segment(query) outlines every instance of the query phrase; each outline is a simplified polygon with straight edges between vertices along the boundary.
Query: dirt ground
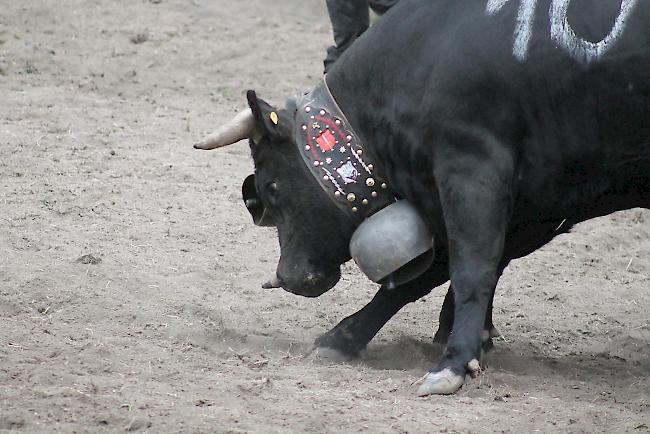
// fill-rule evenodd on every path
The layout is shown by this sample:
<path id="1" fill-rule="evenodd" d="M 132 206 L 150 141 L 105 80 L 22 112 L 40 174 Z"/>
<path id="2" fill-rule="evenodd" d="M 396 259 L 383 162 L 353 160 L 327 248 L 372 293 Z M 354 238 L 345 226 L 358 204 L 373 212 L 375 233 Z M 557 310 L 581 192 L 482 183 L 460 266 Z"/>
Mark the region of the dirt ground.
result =
<path id="1" fill-rule="evenodd" d="M 194 141 L 244 107 L 244 91 L 252 87 L 275 104 L 317 82 L 331 34 L 322 0 L 114 0 L 0 1 L 0 430 L 31 432 L 534 432 L 649 432 L 650 419 L 650 211 L 631 210 L 588 222 L 530 256 L 512 263 L 501 280 L 495 303 L 495 322 L 505 338 L 498 340 L 482 376 L 467 383 L 457 396 L 416 398 L 417 381 L 442 351 L 431 343 L 446 286 L 404 309 L 382 330 L 359 361 L 341 362 L 304 355 L 315 338 L 368 302 L 377 288 L 348 263 L 338 287 L 318 299 L 305 299 L 277 290 L 261 290 L 260 285 L 275 268 L 279 250 L 273 229 L 254 228 L 240 199 L 240 184 L 253 167 L 246 143 L 210 153 L 192 150 Z"/>

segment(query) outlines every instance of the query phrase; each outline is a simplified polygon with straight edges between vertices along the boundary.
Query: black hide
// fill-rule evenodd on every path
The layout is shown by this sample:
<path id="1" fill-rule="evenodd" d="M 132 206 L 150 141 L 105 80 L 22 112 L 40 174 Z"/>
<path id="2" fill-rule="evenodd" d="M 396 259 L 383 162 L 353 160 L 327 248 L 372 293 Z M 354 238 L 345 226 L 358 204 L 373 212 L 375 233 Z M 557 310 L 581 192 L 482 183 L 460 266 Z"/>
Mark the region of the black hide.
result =
<path id="1" fill-rule="evenodd" d="M 436 237 L 436 263 L 426 275 L 393 291 L 382 288 L 370 304 L 317 340 L 319 344 L 356 354 L 401 307 L 450 279 L 453 289 L 447 298 L 437 339 L 449 343 L 434 372 L 447 368 L 464 376 L 468 362 L 480 356 L 482 329 L 491 329 L 491 298 L 501 272 L 511 259 L 526 255 L 581 221 L 623 209 L 650 206 L 650 1 L 638 0 L 607 46 L 595 55 L 590 50 L 610 33 L 621 10 L 620 0 L 569 0 L 566 18 L 582 45 L 567 43 L 568 32 L 553 35 L 553 19 L 558 27 L 557 14 L 566 0 L 537 0 L 535 10 L 521 10 L 520 1 L 432 0 L 403 0 L 370 29 L 341 57 L 327 76 L 331 92 L 362 139 L 380 171 L 397 194 L 420 207 Z M 253 148 L 260 195 L 277 216 L 282 256 L 277 273 L 291 292 L 317 296 L 335 283 L 328 273 L 338 279 L 338 266 L 349 258 L 345 249 L 354 228 L 332 205 L 304 167 L 289 133 L 293 127 L 293 110 L 282 111 L 279 126 L 268 122 L 270 108 L 253 97 L 248 99 L 265 131 L 265 139 Z M 278 183 L 276 191 L 267 190 L 271 180 Z"/>

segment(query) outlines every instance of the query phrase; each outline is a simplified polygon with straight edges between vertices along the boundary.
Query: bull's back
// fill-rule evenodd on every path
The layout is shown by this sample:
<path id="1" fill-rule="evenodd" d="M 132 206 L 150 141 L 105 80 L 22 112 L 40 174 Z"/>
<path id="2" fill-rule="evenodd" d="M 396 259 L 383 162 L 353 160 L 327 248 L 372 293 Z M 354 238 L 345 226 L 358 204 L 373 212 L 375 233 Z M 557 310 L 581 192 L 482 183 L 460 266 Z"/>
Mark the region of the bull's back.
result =
<path id="1" fill-rule="evenodd" d="M 605 208 L 626 207 L 644 194 L 649 173 L 650 115 L 650 2 L 609 0 L 484 0 L 404 0 L 353 46 L 333 73 L 334 92 L 341 105 L 384 161 L 388 172 L 398 175 L 405 160 L 432 158 L 440 130 L 449 126 L 468 125 L 491 132 L 518 156 L 518 209 L 526 209 L 532 214 L 521 218 L 556 218 L 579 209 L 587 217 L 603 213 Z M 598 199 L 625 195 L 631 198 L 625 203 L 605 202 L 601 209 L 589 208 Z M 409 182 L 420 182 L 415 172 Z M 411 162 L 408 167 L 429 167 Z"/>

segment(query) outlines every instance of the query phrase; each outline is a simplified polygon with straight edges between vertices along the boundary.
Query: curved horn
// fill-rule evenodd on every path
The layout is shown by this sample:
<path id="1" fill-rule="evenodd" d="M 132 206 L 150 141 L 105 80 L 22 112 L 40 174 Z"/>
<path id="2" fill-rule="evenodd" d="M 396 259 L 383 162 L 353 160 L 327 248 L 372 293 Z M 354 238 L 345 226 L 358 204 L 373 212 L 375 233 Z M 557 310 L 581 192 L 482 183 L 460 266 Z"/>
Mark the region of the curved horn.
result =
<path id="1" fill-rule="evenodd" d="M 252 137 L 255 129 L 255 122 L 253 113 L 251 109 L 247 108 L 239 113 L 230 121 L 211 134 L 205 137 L 201 142 L 194 144 L 194 148 L 198 149 L 209 150 L 233 144 L 243 139 Z"/>

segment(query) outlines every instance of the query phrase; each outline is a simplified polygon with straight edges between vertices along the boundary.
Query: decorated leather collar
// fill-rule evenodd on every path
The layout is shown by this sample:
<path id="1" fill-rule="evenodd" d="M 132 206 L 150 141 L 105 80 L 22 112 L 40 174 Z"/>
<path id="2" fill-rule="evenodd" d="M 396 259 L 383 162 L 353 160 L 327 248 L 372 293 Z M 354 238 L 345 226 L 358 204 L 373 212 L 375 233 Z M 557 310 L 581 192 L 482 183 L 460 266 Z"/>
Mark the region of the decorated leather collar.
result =
<path id="1" fill-rule="evenodd" d="M 314 90 L 298 98 L 297 105 L 295 137 L 300 153 L 312 174 L 333 202 L 356 221 L 361 221 L 396 201 L 395 195 L 388 185 L 375 170 L 373 162 L 369 160 L 362 143 L 331 94 L 324 79 Z"/>

